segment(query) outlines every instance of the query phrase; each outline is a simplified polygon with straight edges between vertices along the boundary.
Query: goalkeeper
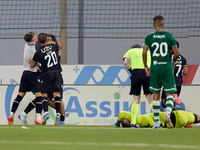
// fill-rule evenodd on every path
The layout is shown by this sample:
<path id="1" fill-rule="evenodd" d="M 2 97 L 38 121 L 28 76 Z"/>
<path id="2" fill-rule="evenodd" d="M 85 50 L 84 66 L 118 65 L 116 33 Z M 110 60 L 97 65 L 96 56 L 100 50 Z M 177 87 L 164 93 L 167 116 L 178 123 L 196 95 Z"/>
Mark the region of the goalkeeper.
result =
<path id="1" fill-rule="evenodd" d="M 181 128 L 186 126 L 187 125 L 195 124 L 200 122 L 200 115 L 194 114 L 193 113 L 181 110 L 176 110 L 171 113 L 170 118 L 175 128 Z M 137 116 L 136 119 L 137 124 L 141 127 L 145 127 L 149 128 L 153 127 L 154 123 L 155 123 L 154 118 L 154 117 L 153 113 L 147 113 L 149 114 L 141 115 Z M 123 127 L 130 127 L 131 121 L 131 113 L 126 111 L 121 111 L 119 114 L 117 122 L 115 124 L 116 127 L 120 127 L 120 125 L 121 123 Z M 164 117 L 166 114 L 166 112 L 161 112 L 159 113 L 159 117 L 161 124 L 161 126 L 165 128 L 166 126 L 167 128 L 165 121 L 164 122 Z"/>

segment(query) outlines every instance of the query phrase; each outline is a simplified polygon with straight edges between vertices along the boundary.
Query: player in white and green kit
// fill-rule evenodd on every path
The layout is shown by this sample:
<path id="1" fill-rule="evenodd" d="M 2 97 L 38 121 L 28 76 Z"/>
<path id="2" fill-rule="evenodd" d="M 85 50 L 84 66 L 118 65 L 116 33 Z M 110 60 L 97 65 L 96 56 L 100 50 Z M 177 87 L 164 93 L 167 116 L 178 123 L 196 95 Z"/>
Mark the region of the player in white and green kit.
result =
<path id="1" fill-rule="evenodd" d="M 175 81 L 173 73 L 173 65 L 171 61 L 171 57 L 170 55 L 171 49 L 174 53 L 174 57 L 175 56 L 173 61 L 175 62 L 179 55 L 179 52 L 176 44 L 176 40 L 174 39 L 173 35 L 167 32 L 163 31 L 164 25 L 164 21 L 163 17 L 159 15 L 160 16 L 155 16 L 153 20 L 153 25 L 155 29 L 155 31 L 150 33 L 149 34 L 145 36 L 143 47 L 143 61 L 147 75 L 150 76 L 150 85 L 149 90 L 153 92 L 153 110 L 155 123 L 154 128 L 159 128 L 160 126 L 159 120 L 160 102 L 160 92 L 162 87 L 163 87 L 166 94 L 167 99 L 166 100 L 166 115 L 164 118 L 168 126 L 168 128 L 173 128 L 173 124 L 171 123 L 170 116 L 173 107 L 174 101 L 173 93 L 176 92 L 176 88 Z M 150 69 L 148 68 L 147 63 L 147 51 L 149 48 L 151 55 L 151 65 Z"/>

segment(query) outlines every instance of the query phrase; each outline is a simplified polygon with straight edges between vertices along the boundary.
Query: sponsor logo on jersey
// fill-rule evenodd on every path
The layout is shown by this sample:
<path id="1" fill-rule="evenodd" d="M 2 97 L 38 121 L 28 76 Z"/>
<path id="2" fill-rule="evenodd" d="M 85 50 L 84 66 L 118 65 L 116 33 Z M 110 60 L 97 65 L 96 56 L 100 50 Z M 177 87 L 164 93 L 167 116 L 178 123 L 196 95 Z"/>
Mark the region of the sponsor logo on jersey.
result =
<path id="1" fill-rule="evenodd" d="M 153 64 L 156 65 L 158 64 L 159 65 L 167 64 L 167 62 L 161 62 L 153 61 Z"/>

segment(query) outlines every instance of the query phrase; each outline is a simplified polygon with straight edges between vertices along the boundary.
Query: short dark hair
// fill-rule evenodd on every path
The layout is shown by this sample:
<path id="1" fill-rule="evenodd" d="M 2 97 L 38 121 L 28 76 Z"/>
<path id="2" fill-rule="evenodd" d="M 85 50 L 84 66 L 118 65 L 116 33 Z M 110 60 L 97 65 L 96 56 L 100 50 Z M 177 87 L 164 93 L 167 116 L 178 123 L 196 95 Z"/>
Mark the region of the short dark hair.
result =
<path id="1" fill-rule="evenodd" d="M 131 48 L 140 48 L 142 47 L 138 44 L 134 44 Z"/>
<path id="2" fill-rule="evenodd" d="M 47 40 L 47 34 L 45 33 L 40 33 L 38 37 L 38 41 L 42 44 L 44 44 Z"/>
<path id="3" fill-rule="evenodd" d="M 153 19 L 153 23 L 157 25 L 160 25 L 162 23 L 160 22 L 164 20 L 163 16 L 159 15 L 157 17 L 156 15 Z"/>
<path id="4" fill-rule="evenodd" d="M 24 39 L 26 42 L 31 42 L 33 37 L 35 34 L 34 32 L 27 32 L 29 33 L 25 34 Z"/>
<path id="5" fill-rule="evenodd" d="M 57 45 L 57 42 L 55 36 L 52 34 L 47 34 L 47 36 L 52 38 L 52 42 L 53 40 Z"/>
<path id="6" fill-rule="evenodd" d="M 130 125 L 128 125 L 122 122 L 122 127 L 130 127 Z"/>

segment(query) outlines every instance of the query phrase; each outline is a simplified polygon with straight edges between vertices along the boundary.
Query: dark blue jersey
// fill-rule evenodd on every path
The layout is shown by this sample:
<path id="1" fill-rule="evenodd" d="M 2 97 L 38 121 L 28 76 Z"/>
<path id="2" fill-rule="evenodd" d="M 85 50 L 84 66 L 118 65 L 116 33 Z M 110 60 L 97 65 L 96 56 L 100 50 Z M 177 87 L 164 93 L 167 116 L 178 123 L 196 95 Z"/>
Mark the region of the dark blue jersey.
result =
<path id="1" fill-rule="evenodd" d="M 39 62 L 41 63 L 41 67 L 42 75 L 43 75 L 50 72 L 61 72 L 62 70 L 60 63 L 60 59 L 58 54 L 59 48 L 60 47 L 56 44 L 50 44 L 48 45 L 47 45 L 41 48 L 39 52 L 38 50 L 34 55 L 33 59 L 31 59 L 35 62 Z"/>
<path id="2" fill-rule="evenodd" d="M 176 62 L 175 61 L 175 66 L 174 73 L 176 85 L 182 85 L 183 80 L 182 79 L 183 75 L 182 71 L 184 67 L 187 67 L 187 62 L 185 58 L 181 55 L 179 55 L 179 56 Z M 173 58 L 173 55 L 172 56 Z"/>

